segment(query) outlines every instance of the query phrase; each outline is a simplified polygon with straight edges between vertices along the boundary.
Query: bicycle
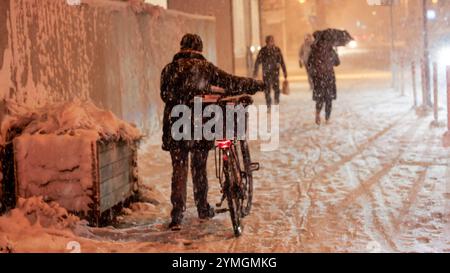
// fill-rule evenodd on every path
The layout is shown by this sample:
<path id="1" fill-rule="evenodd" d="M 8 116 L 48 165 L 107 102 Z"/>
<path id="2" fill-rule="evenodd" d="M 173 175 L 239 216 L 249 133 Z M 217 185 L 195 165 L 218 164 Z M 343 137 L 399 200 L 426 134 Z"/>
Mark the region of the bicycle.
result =
<path id="1" fill-rule="evenodd" d="M 216 212 L 221 213 L 229 212 L 235 237 L 239 237 L 242 233 L 241 219 L 249 215 L 252 206 L 253 190 L 253 172 L 258 171 L 260 167 L 259 163 L 252 162 L 249 147 L 247 140 L 239 140 L 235 134 L 234 139 L 215 140 L 215 160 L 216 176 L 219 180 L 221 188 L 222 197 L 220 202 L 216 204 L 216 208 L 221 208 L 226 198 L 228 205 L 228 209 L 217 209 Z M 251 96 L 238 96 L 236 97 L 223 97 L 217 100 L 217 103 L 223 107 L 224 106 L 231 103 L 237 105 L 242 104 L 244 108 L 253 103 Z M 248 118 L 247 113 L 245 119 L 247 129 Z"/>

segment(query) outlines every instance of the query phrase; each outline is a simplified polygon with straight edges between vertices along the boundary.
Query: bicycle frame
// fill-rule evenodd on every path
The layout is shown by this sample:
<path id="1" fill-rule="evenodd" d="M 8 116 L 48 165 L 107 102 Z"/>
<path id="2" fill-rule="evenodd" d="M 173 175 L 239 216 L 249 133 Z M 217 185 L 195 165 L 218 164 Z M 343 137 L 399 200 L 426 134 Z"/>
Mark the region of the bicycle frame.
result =
<path id="1" fill-rule="evenodd" d="M 237 162 L 238 170 L 239 174 L 238 175 L 239 179 L 238 183 L 241 188 L 242 179 L 241 174 L 242 176 L 242 171 L 240 168 L 240 163 L 239 158 L 236 154 L 236 148 L 235 150 L 236 145 L 233 140 L 219 140 L 221 141 L 216 141 L 215 158 L 216 178 L 218 178 L 222 190 L 223 188 L 223 162 L 227 161 L 229 160 L 229 156 L 233 156 Z M 223 196 L 220 205 L 225 198 Z"/>

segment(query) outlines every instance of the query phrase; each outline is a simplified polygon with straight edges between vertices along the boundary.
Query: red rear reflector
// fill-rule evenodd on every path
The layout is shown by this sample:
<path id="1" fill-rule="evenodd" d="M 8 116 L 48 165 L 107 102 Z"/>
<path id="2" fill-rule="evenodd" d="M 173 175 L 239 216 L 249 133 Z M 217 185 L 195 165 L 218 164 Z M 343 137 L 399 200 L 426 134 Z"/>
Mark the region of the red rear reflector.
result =
<path id="1" fill-rule="evenodd" d="M 230 147 L 232 143 L 232 141 L 230 140 L 224 140 L 222 141 L 218 141 L 216 142 L 216 146 L 221 149 L 226 149 L 230 148 Z"/>

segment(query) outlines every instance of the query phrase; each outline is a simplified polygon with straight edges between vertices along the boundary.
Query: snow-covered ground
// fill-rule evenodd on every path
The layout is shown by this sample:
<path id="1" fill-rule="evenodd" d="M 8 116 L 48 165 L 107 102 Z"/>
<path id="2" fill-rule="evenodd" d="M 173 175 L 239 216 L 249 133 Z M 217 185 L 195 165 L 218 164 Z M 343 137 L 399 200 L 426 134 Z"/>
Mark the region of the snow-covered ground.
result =
<path id="1" fill-rule="evenodd" d="M 272 152 L 260 152 L 258 143 L 253 143 L 253 159 L 261 163 L 262 169 L 255 174 L 254 206 L 251 214 L 245 219 L 243 237 L 234 238 L 228 214 L 222 214 L 207 222 L 198 221 L 192 195 L 192 183 L 189 183 L 187 210 L 182 230 L 178 232 L 167 231 L 170 209 L 170 188 L 171 168 L 169 155 L 156 146 L 144 145 L 140 154 L 140 173 L 144 186 L 145 201 L 125 210 L 115 227 L 90 228 L 80 224 L 62 230 L 51 227 L 12 224 L 17 217 L 9 216 L 0 217 L 0 247 L 7 244 L 15 251 L 42 251 L 63 252 L 75 244 L 83 252 L 372 252 L 450 252 L 449 202 L 450 194 L 450 149 L 442 148 L 442 137 L 446 128 L 430 128 L 432 115 L 417 114 L 412 108 L 412 98 L 404 97 L 387 88 L 389 80 L 377 78 L 362 81 L 342 80 L 338 82 L 338 100 L 335 104 L 331 124 L 319 127 L 314 124 L 314 105 L 303 83 L 292 84 L 292 95 L 283 98 L 280 116 L 280 148 Z M 214 175 L 214 161 L 212 155 L 209 166 L 210 203 L 215 204 L 220 198 L 218 182 Z M 15 228 L 4 228 L 8 222 Z M 260 94 L 256 101 L 263 102 Z"/>

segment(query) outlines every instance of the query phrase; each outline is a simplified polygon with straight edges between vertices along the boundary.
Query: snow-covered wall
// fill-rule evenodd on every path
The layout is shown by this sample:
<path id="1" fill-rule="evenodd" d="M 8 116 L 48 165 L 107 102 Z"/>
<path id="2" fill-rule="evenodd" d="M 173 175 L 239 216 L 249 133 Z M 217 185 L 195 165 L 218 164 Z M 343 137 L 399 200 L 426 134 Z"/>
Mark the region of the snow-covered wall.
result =
<path id="1" fill-rule="evenodd" d="M 145 4 L 138 0 L 128 2 L 103 0 L 81 0 L 81 5 L 68 5 L 78 1 L 54 0 L 0 0 L 0 98 L 9 98 L 29 106 L 43 105 L 49 102 L 82 98 L 91 98 L 97 105 L 112 111 L 121 118 L 134 123 L 149 135 L 158 135 L 160 128 L 162 105 L 159 95 L 160 72 L 179 48 L 179 41 L 185 32 L 199 33 L 205 41 L 205 54 L 211 61 L 216 62 L 215 18 L 211 17 L 190 15 Z"/>

